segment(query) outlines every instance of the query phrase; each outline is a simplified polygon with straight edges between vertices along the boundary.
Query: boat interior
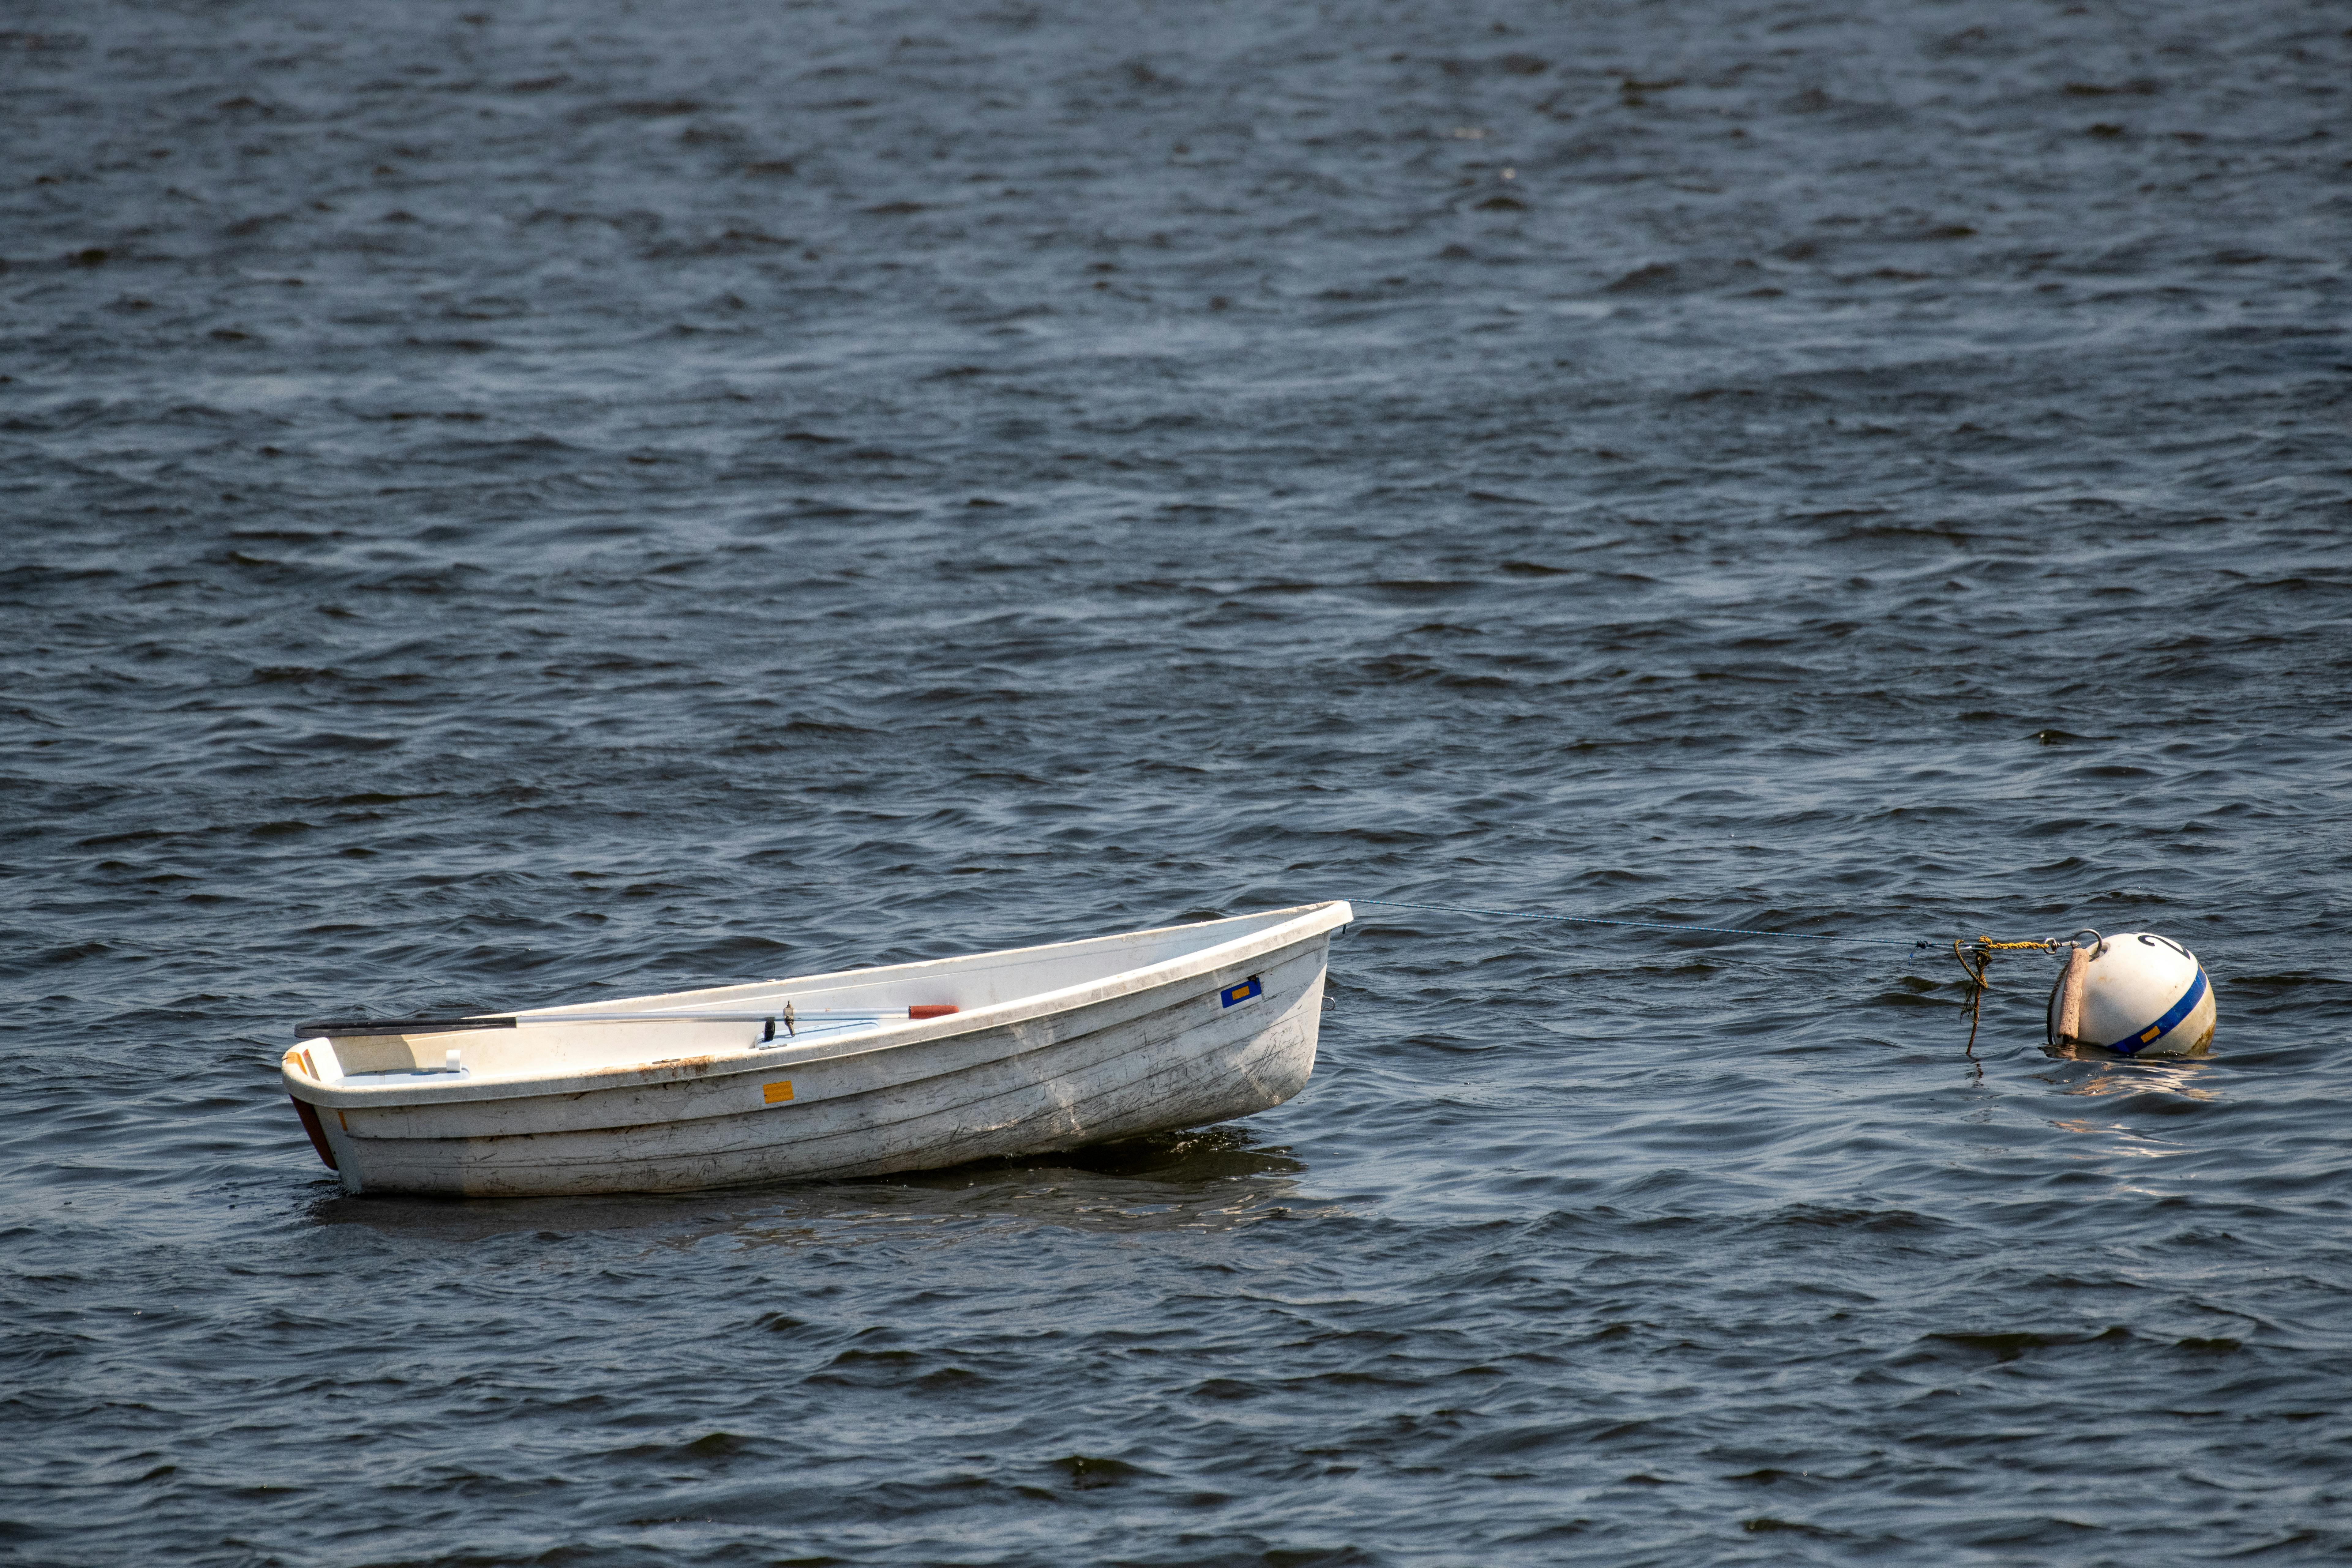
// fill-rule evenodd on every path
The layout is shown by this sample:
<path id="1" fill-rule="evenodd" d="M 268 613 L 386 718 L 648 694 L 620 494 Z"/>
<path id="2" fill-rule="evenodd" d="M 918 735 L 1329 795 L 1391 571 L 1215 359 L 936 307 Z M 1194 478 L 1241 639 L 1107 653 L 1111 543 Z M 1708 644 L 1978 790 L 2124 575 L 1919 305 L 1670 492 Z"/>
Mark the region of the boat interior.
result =
<path id="1" fill-rule="evenodd" d="M 334 1033 L 306 1039 L 287 1055 L 310 1077 L 335 1087 L 425 1090 L 467 1082 L 542 1079 L 800 1045 L 817 1046 L 907 1023 L 910 1007 L 922 1016 L 965 1011 L 1090 984 L 1252 936 L 1324 907 L 1314 905 L 1055 944 L 878 967 L 536 1008 L 509 1015 L 495 1026 L 467 1028 L 457 1019 L 410 1033 Z"/>

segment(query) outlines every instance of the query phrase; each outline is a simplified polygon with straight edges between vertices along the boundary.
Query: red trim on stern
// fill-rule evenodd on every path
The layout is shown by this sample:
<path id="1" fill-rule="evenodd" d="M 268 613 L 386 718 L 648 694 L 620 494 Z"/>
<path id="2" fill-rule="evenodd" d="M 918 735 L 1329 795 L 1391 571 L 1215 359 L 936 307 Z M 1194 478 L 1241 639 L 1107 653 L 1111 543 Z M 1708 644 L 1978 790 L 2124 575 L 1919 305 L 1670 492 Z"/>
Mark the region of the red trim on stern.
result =
<path id="1" fill-rule="evenodd" d="M 956 1005 L 919 1005 L 908 1007 L 908 1018 L 915 1020 L 933 1018 L 956 1014 L 960 1009 Z"/>
<path id="2" fill-rule="evenodd" d="M 321 1124 L 315 1110 L 310 1104 L 290 1095 L 303 1127 L 319 1156 L 330 1169 L 339 1171 L 339 1166 L 324 1135 Z"/>

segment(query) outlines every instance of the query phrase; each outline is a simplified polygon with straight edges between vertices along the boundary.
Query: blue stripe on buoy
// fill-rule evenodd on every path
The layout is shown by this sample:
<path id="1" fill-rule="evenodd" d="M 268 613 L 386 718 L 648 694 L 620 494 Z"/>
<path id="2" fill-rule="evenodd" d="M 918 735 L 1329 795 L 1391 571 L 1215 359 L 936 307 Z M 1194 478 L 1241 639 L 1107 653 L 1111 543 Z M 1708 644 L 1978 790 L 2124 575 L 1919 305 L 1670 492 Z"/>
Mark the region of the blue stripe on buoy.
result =
<path id="1" fill-rule="evenodd" d="M 2186 1019 L 2205 994 L 2208 984 L 2206 974 L 2200 964 L 2191 985 L 2182 997 L 2162 1016 L 2148 1027 L 2105 1047 L 2128 1057 L 2169 1032 Z"/>

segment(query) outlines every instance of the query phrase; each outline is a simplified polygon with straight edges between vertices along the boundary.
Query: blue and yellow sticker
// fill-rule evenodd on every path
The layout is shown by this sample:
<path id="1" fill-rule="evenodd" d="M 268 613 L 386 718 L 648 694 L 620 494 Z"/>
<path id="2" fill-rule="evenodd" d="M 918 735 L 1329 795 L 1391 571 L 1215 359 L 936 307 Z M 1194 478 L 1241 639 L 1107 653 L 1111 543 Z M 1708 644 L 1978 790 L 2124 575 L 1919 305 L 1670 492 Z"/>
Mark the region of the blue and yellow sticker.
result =
<path id="1" fill-rule="evenodd" d="M 1230 1007 L 1251 999 L 1262 994 L 1263 987 L 1258 978 L 1254 976 L 1239 984 L 1224 988 L 1221 993 L 1223 1007 Z"/>
<path id="2" fill-rule="evenodd" d="M 2132 1055 L 2184 1022 L 2205 994 L 2209 984 L 2208 978 L 2200 964 L 2190 985 L 2165 1014 L 2153 1024 L 2135 1037 L 2126 1037 L 2105 1047 L 2125 1055 Z"/>

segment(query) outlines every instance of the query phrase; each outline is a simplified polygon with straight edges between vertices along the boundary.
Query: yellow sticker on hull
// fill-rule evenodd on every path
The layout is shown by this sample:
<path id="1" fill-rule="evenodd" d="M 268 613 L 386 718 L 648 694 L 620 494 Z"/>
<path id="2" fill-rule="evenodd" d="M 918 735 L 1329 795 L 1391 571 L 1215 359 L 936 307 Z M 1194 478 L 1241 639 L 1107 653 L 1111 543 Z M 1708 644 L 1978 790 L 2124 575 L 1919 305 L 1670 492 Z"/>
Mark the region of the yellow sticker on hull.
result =
<path id="1" fill-rule="evenodd" d="M 793 1084 L 788 1080 L 767 1083 L 762 1089 L 765 1102 L 772 1105 L 789 1101 L 793 1099 Z"/>

